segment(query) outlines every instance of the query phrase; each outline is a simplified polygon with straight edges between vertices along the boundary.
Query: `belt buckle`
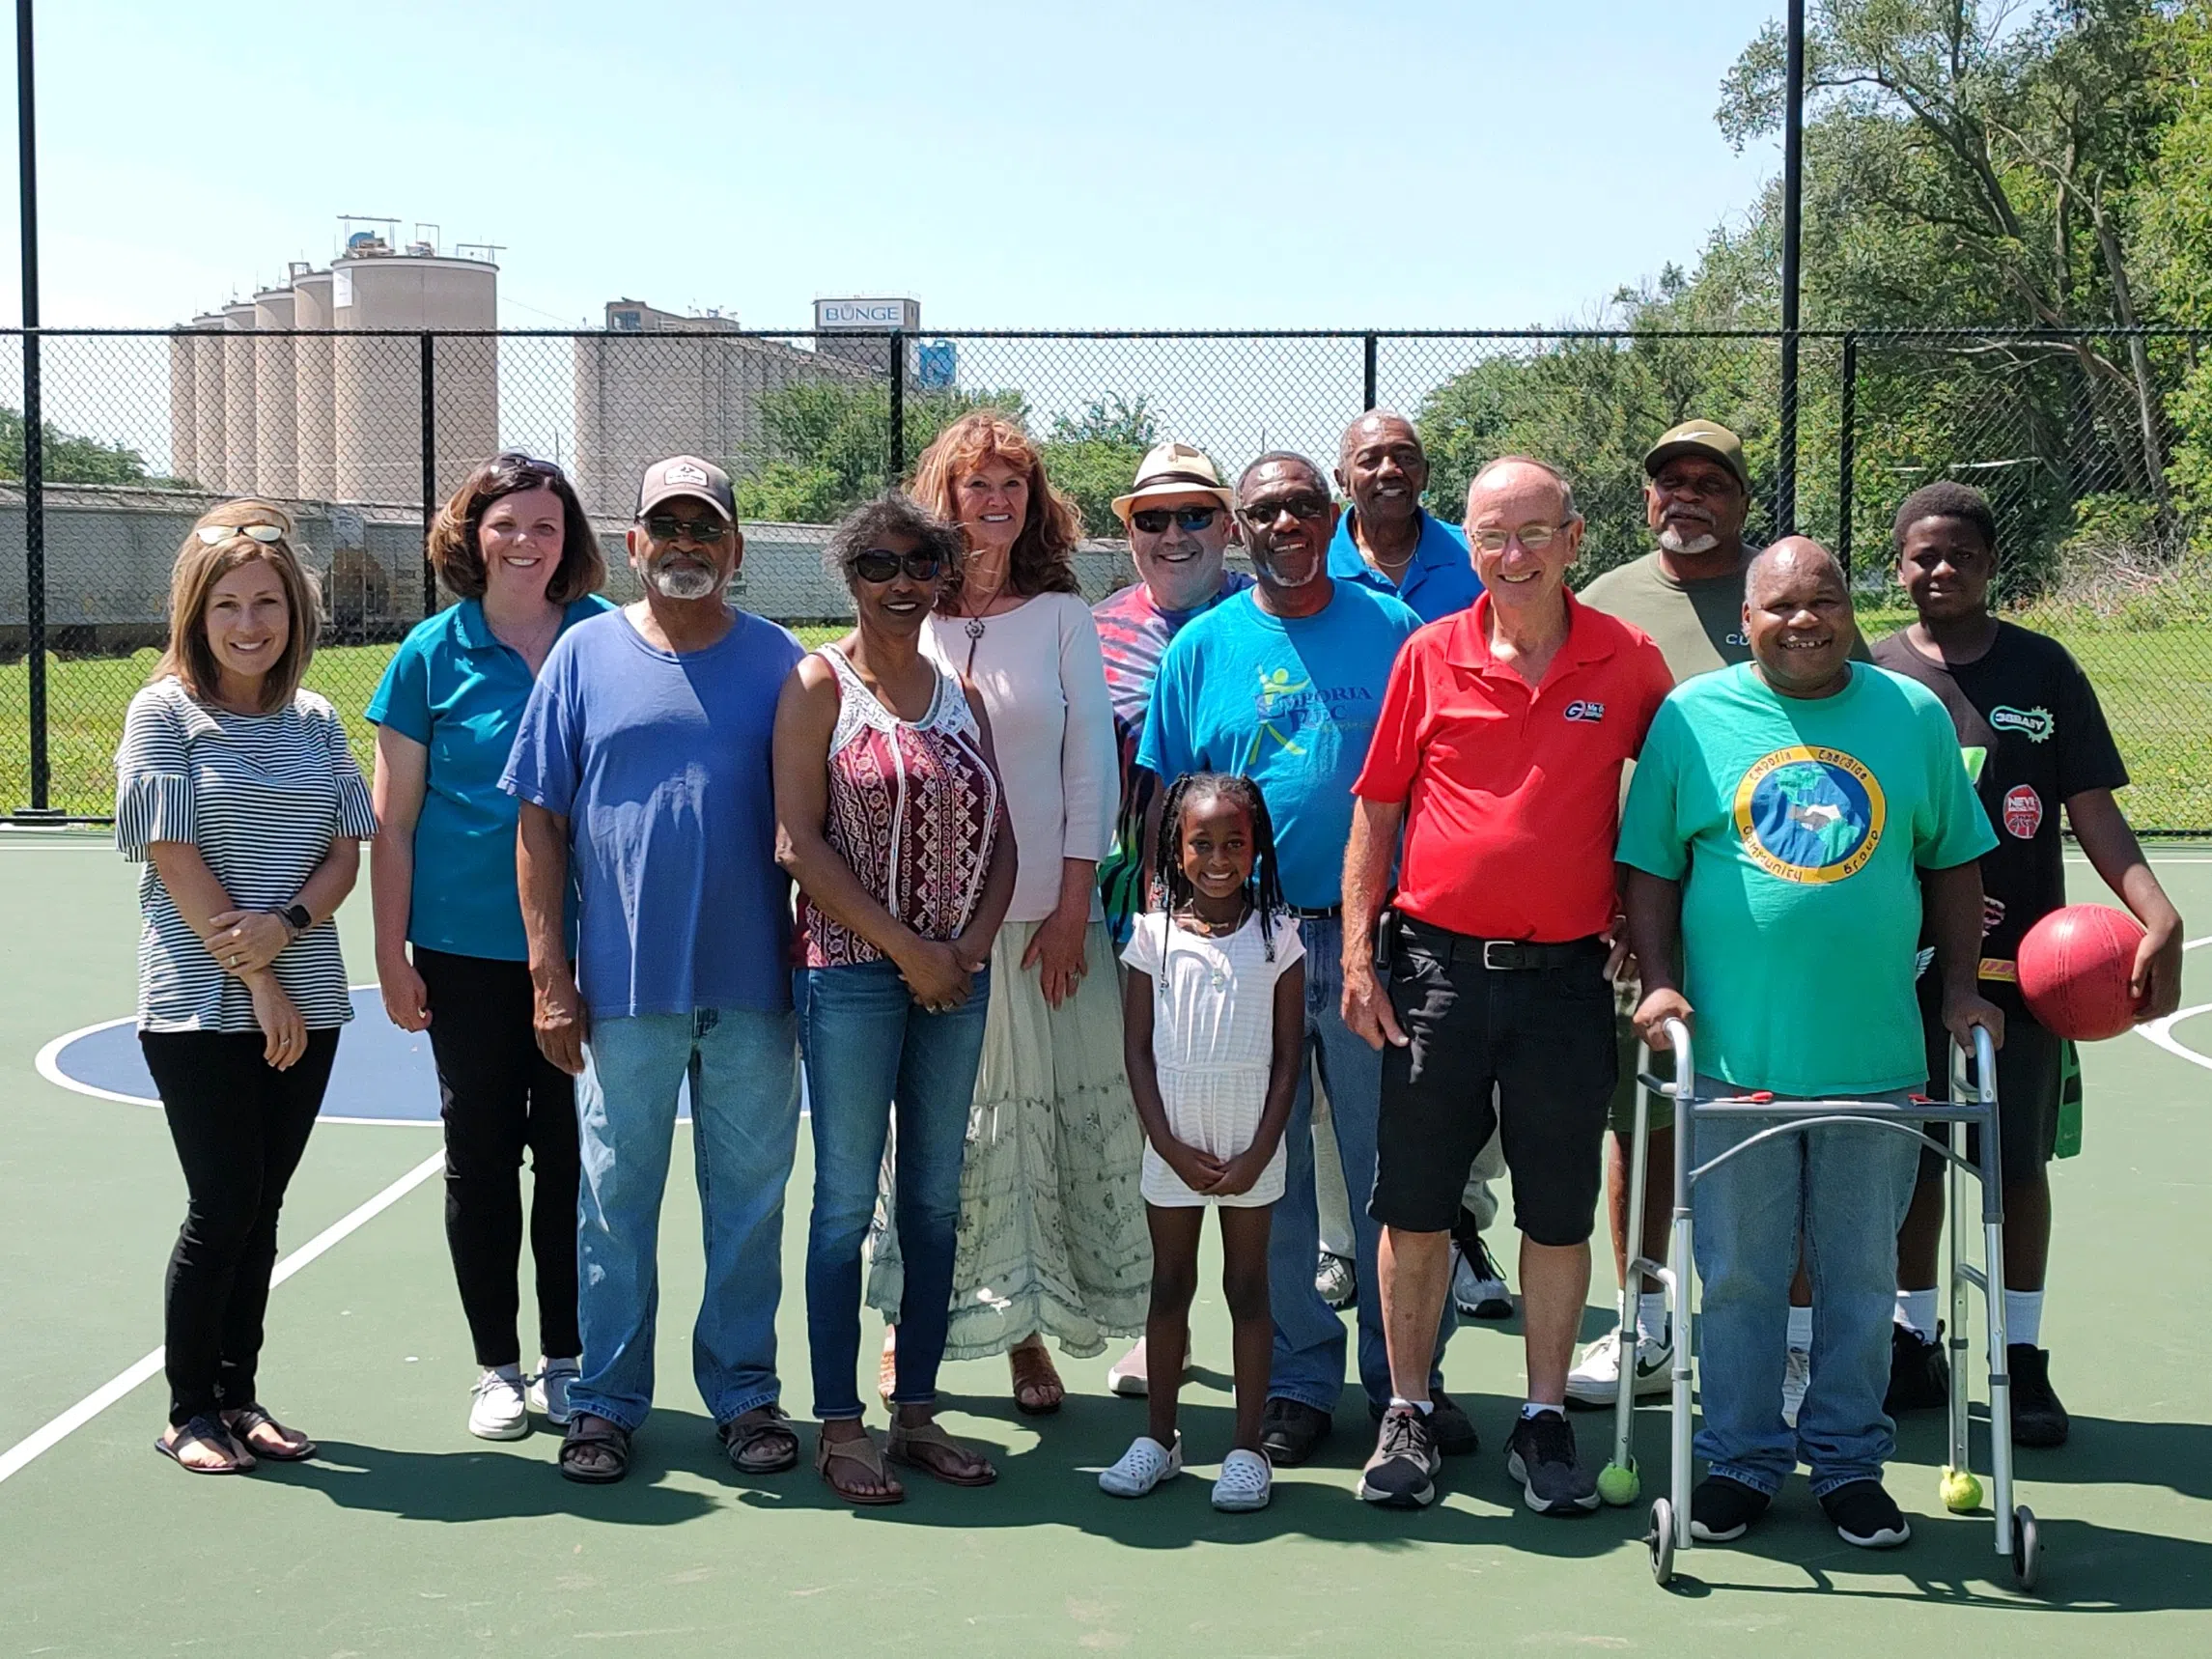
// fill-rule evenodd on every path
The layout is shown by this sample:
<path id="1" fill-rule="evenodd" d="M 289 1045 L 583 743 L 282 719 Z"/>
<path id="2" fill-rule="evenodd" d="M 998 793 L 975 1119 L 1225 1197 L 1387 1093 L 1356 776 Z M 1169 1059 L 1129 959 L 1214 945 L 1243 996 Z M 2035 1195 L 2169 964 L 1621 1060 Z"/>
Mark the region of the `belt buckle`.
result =
<path id="1" fill-rule="evenodd" d="M 1518 971 L 1523 966 L 1520 957 L 1521 947 L 1519 942 L 1504 940 L 1488 940 L 1483 942 L 1481 964 L 1485 970 L 1493 971 Z M 1505 960 L 1498 959 L 1497 952 L 1508 953 Z"/>

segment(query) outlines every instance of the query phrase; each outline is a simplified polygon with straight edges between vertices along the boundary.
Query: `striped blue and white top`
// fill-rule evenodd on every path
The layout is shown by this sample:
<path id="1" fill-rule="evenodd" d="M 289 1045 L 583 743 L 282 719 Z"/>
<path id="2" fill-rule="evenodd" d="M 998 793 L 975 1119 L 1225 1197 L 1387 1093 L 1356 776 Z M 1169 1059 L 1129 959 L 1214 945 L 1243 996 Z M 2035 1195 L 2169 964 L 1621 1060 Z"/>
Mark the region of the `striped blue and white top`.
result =
<path id="1" fill-rule="evenodd" d="M 154 1031 L 250 1032 L 258 1029 L 246 985 L 225 972 L 177 909 L 146 854 L 150 842 L 193 843 L 238 910 L 266 910 L 291 903 L 338 837 L 370 838 L 376 829 L 370 795 L 333 708 L 320 695 L 300 689 L 288 707 L 268 715 L 242 716 L 200 703 L 172 676 L 146 687 L 131 699 L 118 754 L 116 838 L 119 853 L 145 865 L 140 884 L 139 1029 Z M 336 926 L 326 918 L 282 951 L 272 970 L 310 1029 L 335 1027 L 352 1016 Z"/>

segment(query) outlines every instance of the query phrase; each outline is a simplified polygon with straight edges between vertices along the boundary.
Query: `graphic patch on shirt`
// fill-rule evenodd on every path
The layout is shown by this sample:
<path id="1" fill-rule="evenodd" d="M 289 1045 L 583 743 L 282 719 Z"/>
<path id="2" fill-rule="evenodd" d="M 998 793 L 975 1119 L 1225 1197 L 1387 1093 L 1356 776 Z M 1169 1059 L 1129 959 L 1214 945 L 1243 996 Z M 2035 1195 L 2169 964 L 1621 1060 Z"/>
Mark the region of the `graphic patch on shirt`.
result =
<path id="1" fill-rule="evenodd" d="M 1734 821 L 1747 854 L 1767 873 L 1784 881 L 1819 885 L 1846 880 L 1864 866 L 1882 840 L 1886 819 L 1886 797 L 1870 770 L 1850 754 L 1829 747 L 1795 745 L 1767 753 L 1747 771 L 1734 798 Z"/>
<path id="2" fill-rule="evenodd" d="M 2049 710 L 2039 706 L 2026 711 L 2006 705 L 1999 705 L 1988 715 L 1988 722 L 1994 730 L 2019 732 L 2037 745 L 2046 742 L 2056 733 L 2056 718 Z"/>
<path id="3" fill-rule="evenodd" d="M 2044 807 L 2039 796 L 2032 786 L 2024 783 L 2014 787 L 2006 793 L 2002 802 L 2002 821 L 2007 831 L 2018 839 L 2033 839 L 2043 823 Z"/>
<path id="4" fill-rule="evenodd" d="M 1606 705 L 1601 701 L 1578 699 L 1570 703 L 1564 711 L 1564 717 L 1571 721 L 1601 722 L 1605 717 Z"/>

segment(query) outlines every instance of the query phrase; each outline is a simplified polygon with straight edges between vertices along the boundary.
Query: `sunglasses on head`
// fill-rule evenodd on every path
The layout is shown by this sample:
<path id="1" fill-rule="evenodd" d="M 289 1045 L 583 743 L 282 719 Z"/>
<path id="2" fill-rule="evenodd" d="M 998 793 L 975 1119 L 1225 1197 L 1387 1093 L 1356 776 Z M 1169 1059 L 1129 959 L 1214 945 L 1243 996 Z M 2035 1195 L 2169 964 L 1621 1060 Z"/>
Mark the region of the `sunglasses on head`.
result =
<path id="1" fill-rule="evenodd" d="M 1248 526 L 1256 530 L 1270 528 L 1283 512 L 1287 512 L 1301 520 L 1315 520 L 1327 516 L 1330 503 L 1326 496 L 1314 494 L 1298 494 L 1271 501 L 1256 502 L 1239 509 L 1239 515 Z"/>
<path id="2" fill-rule="evenodd" d="M 729 527 L 725 522 L 717 519 L 685 520 L 669 514 L 651 514 L 640 520 L 649 536 L 657 542 L 670 543 L 686 538 L 697 545 L 716 544 L 726 533 Z"/>
<path id="3" fill-rule="evenodd" d="M 1150 508 L 1132 512 L 1131 520 L 1134 527 L 1148 534 L 1158 534 L 1165 531 L 1171 522 L 1180 529 L 1193 532 L 1203 530 L 1211 525 L 1219 512 L 1217 506 L 1193 506 L 1174 508 Z"/>
<path id="4" fill-rule="evenodd" d="M 519 471 L 549 479 L 565 479 L 565 474 L 557 464 L 532 457 L 522 452 L 503 452 L 494 458 L 493 466 L 499 470 Z"/>
<path id="5" fill-rule="evenodd" d="M 197 529 L 196 534 L 201 544 L 212 547 L 237 537 L 243 537 L 265 546 L 277 544 L 285 540 L 285 530 L 277 525 L 262 523 L 232 526 L 204 526 Z"/>
<path id="6" fill-rule="evenodd" d="M 902 569 L 910 579 L 929 584 L 938 579 L 942 567 L 942 559 L 934 551 L 919 548 L 899 554 L 887 548 L 868 548 L 854 556 L 850 567 L 857 576 L 875 585 L 891 582 Z"/>

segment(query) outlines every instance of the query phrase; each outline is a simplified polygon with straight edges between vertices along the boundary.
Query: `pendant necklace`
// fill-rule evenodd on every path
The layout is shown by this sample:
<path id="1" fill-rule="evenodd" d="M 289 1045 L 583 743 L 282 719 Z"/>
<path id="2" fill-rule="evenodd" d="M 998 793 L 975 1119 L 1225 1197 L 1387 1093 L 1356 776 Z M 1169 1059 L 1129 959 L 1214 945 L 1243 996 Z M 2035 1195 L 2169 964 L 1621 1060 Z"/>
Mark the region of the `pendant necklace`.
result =
<path id="1" fill-rule="evenodd" d="M 966 619 L 965 629 L 969 644 L 964 674 L 972 677 L 974 656 L 978 645 L 986 631 L 986 619 L 981 613 L 994 604 L 1001 595 L 1011 573 L 1011 563 L 990 595 L 977 605 L 976 612 Z"/>

